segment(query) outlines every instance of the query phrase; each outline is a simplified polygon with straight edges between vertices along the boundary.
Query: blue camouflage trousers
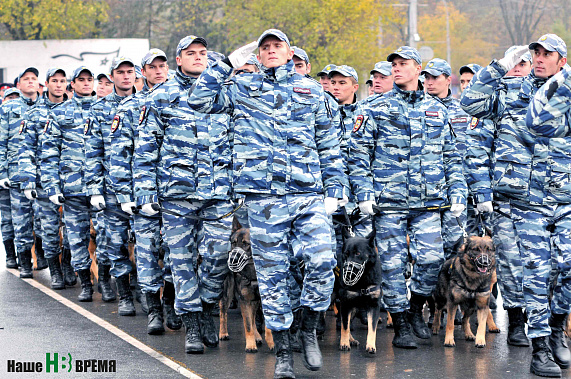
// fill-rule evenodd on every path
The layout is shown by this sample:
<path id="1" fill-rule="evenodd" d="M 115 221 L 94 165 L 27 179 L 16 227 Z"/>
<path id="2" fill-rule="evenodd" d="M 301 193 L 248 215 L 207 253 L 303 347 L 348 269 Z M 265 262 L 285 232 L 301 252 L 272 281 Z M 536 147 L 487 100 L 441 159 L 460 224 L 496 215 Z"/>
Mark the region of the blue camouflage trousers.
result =
<path id="1" fill-rule="evenodd" d="M 42 232 L 41 236 L 44 250 L 45 258 L 48 259 L 58 256 L 61 252 L 59 244 L 60 242 L 60 236 L 59 231 L 61 217 L 59 211 L 60 206 L 53 203 L 47 198 L 43 197 L 39 197 L 35 200 L 37 212 L 35 212 L 35 219 L 38 219 L 40 223 Z M 63 244 L 64 248 L 69 248 L 69 243 L 67 234 L 64 227 L 63 234 Z"/>
<path id="2" fill-rule="evenodd" d="M 375 216 L 374 221 L 376 233 L 376 244 L 379 251 L 382 270 L 383 299 L 387 310 L 394 313 L 401 312 L 409 309 L 409 302 L 407 298 L 407 289 L 404 274 L 408 259 L 407 234 L 410 238 L 410 251 L 412 258 L 415 262 L 410 288 L 411 292 L 423 296 L 431 296 L 436 286 L 439 272 L 444 260 L 443 243 L 441 233 L 441 219 L 440 212 L 434 211 L 430 212 L 388 213 Z"/>
<path id="3" fill-rule="evenodd" d="M 460 241 L 464 239 L 462 227 L 466 231 L 467 223 L 467 209 L 462 212 L 462 214 L 457 218 L 448 210 L 442 212 L 441 219 L 441 226 L 443 243 L 444 253 L 444 259 L 446 260 L 453 256 L 458 252 L 455 249 Z"/>
<path id="4" fill-rule="evenodd" d="M 72 257 L 71 263 L 75 271 L 90 269 L 92 261 L 89 252 L 88 248 L 90 240 L 90 207 L 88 197 L 83 196 L 81 197 L 67 198 L 63 206 L 63 218 L 67 233 Z M 97 245 L 98 251 L 101 247 Z"/>
<path id="5" fill-rule="evenodd" d="M 105 217 L 103 211 L 92 211 L 91 216 L 91 221 L 93 225 L 96 235 L 95 239 L 96 245 L 96 261 L 98 265 L 105 265 L 110 266 L 111 264 L 108 254 L 107 249 L 107 240 L 105 228 Z"/>
<path id="6" fill-rule="evenodd" d="M 491 221 L 493 233 L 492 237 L 496 252 L 498 285 L 503 299 L 503 305 L 504 309 L 508 309 L 518 307 L 524 308 L 525 304 L 523 290 L 523 266 L 519 243 L 515 226 L 513 220 L 495 211 L 491 217 Z M 495 203 L 498 210 L 506 215 L 512 216 L 512 207 L 509 202 L 501 201 L 496 201 Z"/>
<path id="7" fill-rule="evenodd" d="M 15 237 L 15 245 L 18 253 L 31 249 L 34 243 L 33 235 L 34 227 L 34 206 L 32 201 L 26 198 L 23 191 L 18 188 L 10 188 L 10 202 L 12 215 L 12 219 Z"/>
<path id="8" fill-rule="evenodd" d="M 104 194 L 106 207 L 103 211 L 103 226 L 100 219 L 98 219 L 98 235 L 102 228 L 105 233 L 105 246 L 107 255 L 111 263 L 110 274 L 116 278 L 121 276 L 128 275 L 132 269 L 132 264 L 129 258 L 129 253 L 128 249 L 130 224 L 131 215 L 123 211 L 118 203 L 114 194 Z M 102 251 L 98 249 L 98 252 Z"/>
<path id="9" fill-rule="evenodd" d="M 1 216 L 0 227 L 3 241 L 14 239 L 14 230 L 12 222 L 12 213 L 10 203 L 10 190 L 6 189 L 0 189 L 0 218 Z"/>
<path id="10" fill-rule="evenodd" d="M 332 246 L 332 228 L 330 217 L 326 215 L 323 194 L 290 194 L 281 196 L 265 195 L 247 195 L 246 199 L 253 255 L 255 264 L 266 325 L 269 329 L 277 331 L 289 329 L 293 319 L 289 280 L 291 255 L 289 248 L 290 243 L 293 255 L 297 261 L 303 260 L 305 264 L 305 273 L 300 298 L 301 306 L 305 306 L 317 311 L 325 311 L 329 305 L 334 282 L 333 269 L 336 263 Z"/>
<path id="11" fill-rule="evenodd" d="M 558 314 L 568 314 L 571 309 L 571 240 L 570 236 L 571 224 L 571 205 L 549 206 L 536 207 L 528 205 L 512 204 L 512 216 L 523 265 L 523 293 L 528 319 L 528 337 L 533 338 L 547 336 L 551 334 L 549 323 L 550 312 L 549 301 L 550 278 L 552 269 L 552 251 L 555 250 L 557 259 L 561 285 L 555 287 L 552 303 L 552 311 Z M 553 233 L 549 230 L 548 225 L 554 225 Z"/>
<path id="12" fill-rule="evenodd" d="M 191 215 L 196 215 L 206 219 L 213 219 L 224 215 L 232 210 L 232 203 L 228 201 L 210 201 L 186 200 L 169 201 L 165 200 L 161 204 L 163 209 L 177 213 L 178 215 L 162 213 L 165 240 L 170 252 L 169 258 L 176 292 L 175 309 L 178 314 L 201 311 L 202 307 L 201 300 L 211 304 L 218 301 L 222 295 L 223 284 L 228 271 L 227 261 L 230 248 L 230 236 L 232 225 L 232 217 L 228 217 L 215 221 L 203 221 L 180 216 Z M 198 262 L 199 254 L 201 258 L 200 266 Z"/>
<path id="13" fill-rule="evenodd" d="M 133 223 L 136 242 L 135 250 L 138 282 L 143 292 L 148 293 L 154 293 L 160 290 L 163 285 L 165 280 L 172 282 L 172 278 L 170 274 L 168 246 L 163 241 L 161 245 L 161 227 L 162 221 L 160 216 L 151 217 L 140 214 L 133 215 Z M 164 250 L 163 267 L 159 266 L 159 259 L 160 249 Z"/>

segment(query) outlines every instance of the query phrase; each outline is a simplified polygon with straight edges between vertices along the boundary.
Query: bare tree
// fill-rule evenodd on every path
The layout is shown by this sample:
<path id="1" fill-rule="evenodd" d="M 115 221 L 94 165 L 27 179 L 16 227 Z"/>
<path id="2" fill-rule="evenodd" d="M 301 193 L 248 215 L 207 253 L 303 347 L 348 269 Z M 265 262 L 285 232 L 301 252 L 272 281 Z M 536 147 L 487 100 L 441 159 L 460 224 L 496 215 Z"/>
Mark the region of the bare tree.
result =
<path id="1" fill-rule="evenodd" d="M 518 45 L 527 44 L 535 38 L 535 31 L 540 21 L 546 10 L 546 6 L 547 0 L 498 0 L 505 26 L 514 45 Z"/>

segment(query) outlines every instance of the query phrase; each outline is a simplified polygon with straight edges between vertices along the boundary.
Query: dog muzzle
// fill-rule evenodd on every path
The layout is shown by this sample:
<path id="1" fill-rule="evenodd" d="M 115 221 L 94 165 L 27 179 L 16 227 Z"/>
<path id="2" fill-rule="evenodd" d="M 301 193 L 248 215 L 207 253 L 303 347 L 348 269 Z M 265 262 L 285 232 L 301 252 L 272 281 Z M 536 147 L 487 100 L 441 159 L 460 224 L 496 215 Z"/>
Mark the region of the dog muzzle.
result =
<path id="1" fill-rule="evenodd" d="M 351 286 L 355 285 L 360 279 L 364 272 L 365 265 L 361 264 L 351 261 L 346 261 L 343 266 L 343 281 L 346 285 Z"/>
<path id="2" fill-rule="evenodd" d="M 473 259 L 473 262 L 477 269 L 480 274 L 484 274 L 487 273 L 490 268 L 492 263 L 490 258 L 489 255 L 485 254 L 481 254 L 479 255 Z"/>
<path id="3" fill-rule="evenodd" d="M 228 260 L 228 266 L 231 271 L 237 273 L 242 271 L 248 262 L 249 258 L 245 250 L 241 248 L 237 247 L 232 249 L 229 253 Z"/>

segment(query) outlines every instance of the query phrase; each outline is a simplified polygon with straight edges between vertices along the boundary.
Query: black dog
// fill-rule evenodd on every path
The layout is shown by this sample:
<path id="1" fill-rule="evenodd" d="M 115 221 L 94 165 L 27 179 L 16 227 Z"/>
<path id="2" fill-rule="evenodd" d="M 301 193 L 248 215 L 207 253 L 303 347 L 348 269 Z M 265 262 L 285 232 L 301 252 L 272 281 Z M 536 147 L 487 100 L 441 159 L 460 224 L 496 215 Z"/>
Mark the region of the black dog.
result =
<path id="1" fill-rule="evenodd" d="M 366 349 L 370 354 L 376 354 L 376 337 L 377 325 L 380 314 L 381 290 L 381 263 L 375 248 L 375 232 L 370 233 L 366 238 L 353 236 L 347 228 L 343 228 L 343 253 L 339 260 L 340 274 L 338 278 L 340 313 L 341 319 L 341 331 L 340 350 L 347 351 L 351 350 L 351 345 L 358 346 L 359 342 L 353 338 L 350 332 L 350 321 L 358 307 L 367 313 L 368 329 Z"/>

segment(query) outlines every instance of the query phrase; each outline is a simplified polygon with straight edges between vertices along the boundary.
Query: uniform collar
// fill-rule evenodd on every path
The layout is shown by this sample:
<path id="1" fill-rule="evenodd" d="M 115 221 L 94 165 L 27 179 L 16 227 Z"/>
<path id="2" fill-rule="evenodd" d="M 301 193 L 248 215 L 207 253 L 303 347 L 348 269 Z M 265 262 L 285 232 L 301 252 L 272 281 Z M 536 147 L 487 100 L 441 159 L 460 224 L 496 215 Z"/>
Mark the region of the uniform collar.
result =
<path id="1" fill-rule="evenodd" d="M 58 105 L 63 103 L 68 100 L 68 97 L 66 93 L 63 94 L 63 99 L 61 102 L 55 103 L 50 100 L 48 95 L 46 91 L 42 96 L 42 102 L 48 106 L 50 108 L 52 108 Z"/>
<path id="2" fill-rule="evenodd" d="M 268 68 L 261 64 L 261 71 L 264 77 L 268 78 L 277 82 L 285 81 L 296 73 L 294 64 L 293 60 L 289 60 L 286 64 L 273 68 Z"/>
<path id="3" fill-rule="evenodd" d="M 130 95 L 126 96 L 119 96 L 116 92 L 114 86 L 113 90 L 114 91 L 105 97 L 108 101 L 116 102 L 118 103 L 120 102 L 127 97 L 130 96 Z M 131 95 L 133 95 L 136 93 L 136 89 L 133 85 L 133 92 Z"/>
<path id="4" fill-rule="evenodd" d="M 96 92 L 92 92 L 91 95 L 87 96 L 80 96 L 76 93 L 74 93 L 73 100 L 78 103 L 91 102 L 95 101 L 97 99 L 96 94 Z"/>
<path id="5" fill-rule="evenodd" d="M 423 99 L 425 95 L 424 90 L 422 83 L 418 80 L 418 89 L 414 91 L 407 91 L 403 90 L 395 84 L 393 84 L 393 91 L 406 101 L 409 102 L 415 102 Z"/>
<path id="6" fill-rule="evenodd" d="M 179 66 L 176 71 L 175 78 L 179 84 L 190 87 L 191 86 L 192 86 L 197 79 L 197 78 L 186 75 L 181 71 L 180 66 Z"/>

